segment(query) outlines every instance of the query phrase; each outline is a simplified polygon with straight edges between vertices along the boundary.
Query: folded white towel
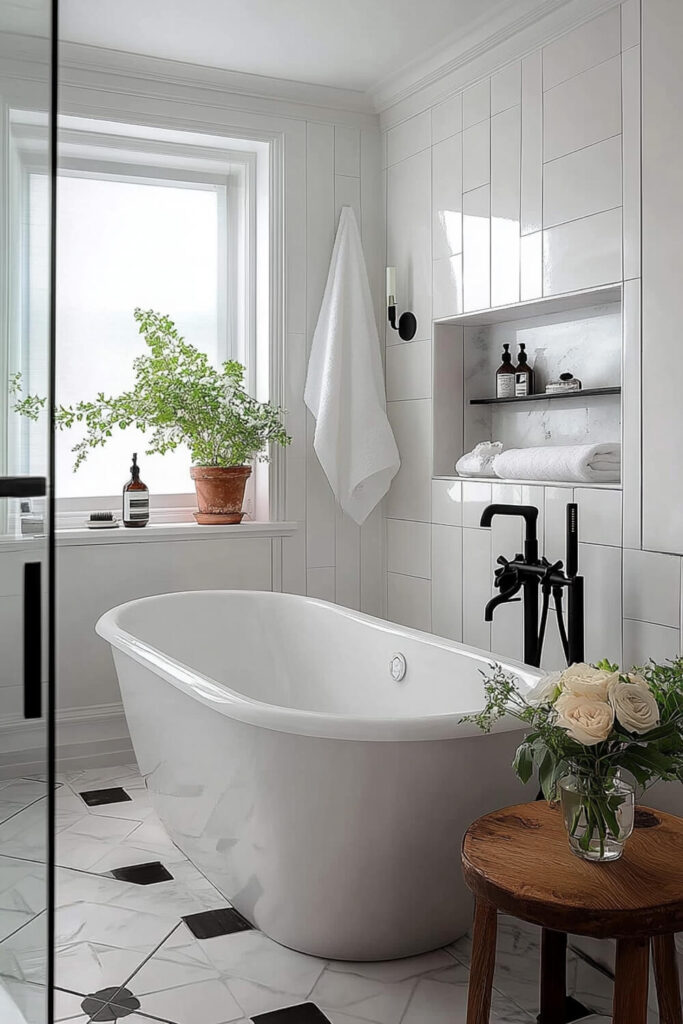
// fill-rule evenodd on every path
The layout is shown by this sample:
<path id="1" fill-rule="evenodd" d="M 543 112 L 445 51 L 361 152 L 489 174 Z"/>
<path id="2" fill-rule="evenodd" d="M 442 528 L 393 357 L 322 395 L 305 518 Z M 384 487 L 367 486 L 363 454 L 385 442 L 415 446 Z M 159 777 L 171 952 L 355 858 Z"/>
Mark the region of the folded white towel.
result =
<path id="1" fill-rule="evenodd" d="M 503 442 L 495 442 L 482 442 L 476 445 L 472 451 L 463 455 L 457 462 L 455 467 L 456 471 L 460 476 L 473 477 L 479 476 L 484 477 L 491 477 L 495 475 L 492 466 L 494 458 L 503 451 Z"/>
<path id="2" fill-rule="evenodd" d="M 360 525 L 386 493 L 400 465 L 399 454 L 385 408 L 386 401 L 379 340 L 361 241 L 354 213 L 350 207 L 342 207 L 324 295 L 311 349 L 304 400 L 316 420 L 314 448 L 334 494 L 342 509 Z"/>
<path id="3" fill-rule="evenodd" d="M 495 458 L 493 465 L 494 474 L 505 479 L 570 481 L 596 483 L 614 482 L 620 480 L 621 445 L 617 443 L 569 445 L 509 449 Z"/>

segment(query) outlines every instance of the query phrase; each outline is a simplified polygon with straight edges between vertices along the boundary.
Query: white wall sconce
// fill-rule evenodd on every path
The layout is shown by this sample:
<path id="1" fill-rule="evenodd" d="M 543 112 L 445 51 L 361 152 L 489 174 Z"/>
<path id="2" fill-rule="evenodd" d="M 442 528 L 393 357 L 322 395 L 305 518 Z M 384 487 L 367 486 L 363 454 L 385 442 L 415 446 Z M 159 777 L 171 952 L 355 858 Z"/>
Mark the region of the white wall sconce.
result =
<path id="1" fill-rule="evenodd" d="M 392 329 L 397 330 L 402 341 L 411 341 L 417 332 L 417 321 L 415 315 L 411 312 L 407 311 L 401 314 L 397 325 L 396 316 L 396 267 L 386 267 L 386 282 L 387 316 Z"/>

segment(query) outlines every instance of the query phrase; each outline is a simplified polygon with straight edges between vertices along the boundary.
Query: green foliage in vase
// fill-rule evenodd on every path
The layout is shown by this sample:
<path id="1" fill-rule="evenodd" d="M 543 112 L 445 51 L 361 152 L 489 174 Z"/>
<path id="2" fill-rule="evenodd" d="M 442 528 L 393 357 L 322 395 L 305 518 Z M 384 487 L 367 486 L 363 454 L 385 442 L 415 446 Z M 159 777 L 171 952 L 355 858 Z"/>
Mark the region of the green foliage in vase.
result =
<path id="1" fill-rule="evenodd" d="M 238 361 L 228 361 L 216 370 L 206 355 L 190 344 L 180 335 L 170 317 L 153 311 L 136 308 L 134 315 L 149 352 L 134 359 L 135 384 L 132 389 L 111 398 L 101 391 L 94 400 L 55 408 L 55 425 L 63 430 L 82 423 L 85 435 L 74 447 L 76 470 L 86 458 L 89 450 L 104 446 L 116 428 L 124 430 L 132 426 L 141 431 L 151 431 L 147 454 L 164 454 L 184 444 L 189 448 L 193 465 L 228 467 L 241 466 L 255 459 L 268 460 L 268 444 L 288 445 L 291 440 L 282 423 L 283 410 L 267 402 L 258 402 L 244 388 L 244 368 Z M 16 374 L 10 382 L 10 391 L 15 397 L 14 410 L 36 421 L 47 400 L 37 395 L 22 396 L 21 374 Z"/>

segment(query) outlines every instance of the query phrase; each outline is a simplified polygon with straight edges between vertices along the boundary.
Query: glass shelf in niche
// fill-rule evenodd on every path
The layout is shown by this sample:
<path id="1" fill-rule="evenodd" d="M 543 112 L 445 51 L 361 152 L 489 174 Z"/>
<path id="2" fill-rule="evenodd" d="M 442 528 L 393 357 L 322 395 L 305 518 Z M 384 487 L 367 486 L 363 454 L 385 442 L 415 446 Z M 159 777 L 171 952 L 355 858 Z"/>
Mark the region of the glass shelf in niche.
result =
<path id="1" fill-rule="evenodd" d="M 469 405 L 506 404 L 535 401 L 574 400 L 584 397 L 599 397 L 613 395 L 620 395 L 622 390 L 620 386 L 598 388 L 586 388 L 574 391 L 555 393 L 541 393 L 522 396 L 515 396 L 500 398 L 492 397 L 488 398 L 470 399 Z"/>

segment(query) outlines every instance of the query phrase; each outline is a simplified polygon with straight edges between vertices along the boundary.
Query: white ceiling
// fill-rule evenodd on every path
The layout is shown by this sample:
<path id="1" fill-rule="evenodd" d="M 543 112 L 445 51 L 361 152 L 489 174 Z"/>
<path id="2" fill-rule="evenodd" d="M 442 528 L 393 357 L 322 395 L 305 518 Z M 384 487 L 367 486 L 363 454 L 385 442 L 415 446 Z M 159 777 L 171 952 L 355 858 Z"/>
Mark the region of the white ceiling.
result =
<path id="1" fill-rule="evenodd" d="M 484 32 L 489 24 L 514 21 L 519 12 L 546 5 L 549 0 L 60 0 L 60 37 L 65 40 L 237 71 L 367 92 L 414 61 L 433 56 L 467 36 Z"/>

